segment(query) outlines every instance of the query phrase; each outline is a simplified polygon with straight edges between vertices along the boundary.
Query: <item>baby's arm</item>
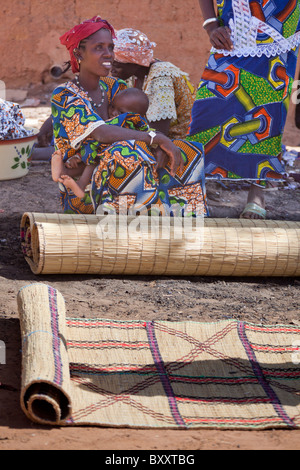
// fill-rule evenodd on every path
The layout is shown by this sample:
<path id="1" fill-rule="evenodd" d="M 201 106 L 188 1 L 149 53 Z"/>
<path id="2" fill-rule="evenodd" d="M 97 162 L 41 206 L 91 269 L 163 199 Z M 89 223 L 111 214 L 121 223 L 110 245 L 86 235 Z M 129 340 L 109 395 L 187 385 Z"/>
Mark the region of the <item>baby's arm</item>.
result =
<path id="1" fill-rule="evenodd" d="M 91 183 L 92 174 L 93 174 L 95 167 L 96 169 L 97 164 L 93 164 L 91 165 L 86 165 L 86 166 L 83 171 L 81 176 L 80 177 L 77 181 L 78 186 L 84 191 L 87 186 L 87 185 Z"/>
<path id="2" fill-rule="evenodd" d="M 69 159 L 65 162 L 65 166 L 70 169 L 73 168 L 78 168 L 78 167 L 81 162 L 82 161 L 80 156 L 76 154 L 72 156 L 68 158 Z"/>

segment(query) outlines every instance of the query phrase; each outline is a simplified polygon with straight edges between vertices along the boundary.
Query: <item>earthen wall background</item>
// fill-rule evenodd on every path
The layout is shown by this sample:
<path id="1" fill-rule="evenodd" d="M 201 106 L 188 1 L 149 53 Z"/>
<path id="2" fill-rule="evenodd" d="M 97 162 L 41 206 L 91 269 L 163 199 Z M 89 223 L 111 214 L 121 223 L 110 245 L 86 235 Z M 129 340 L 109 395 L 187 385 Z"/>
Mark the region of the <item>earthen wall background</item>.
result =
<path id="1" fill-rule="evenodd" d="M 1 70 L 0 79 L 5 82 L 6 88 L 26 88 L 31 85 L 36 85 L 50 80 L 49 73 L 50 67 L 56 64 L 61 65 L 69 58 L 66 49 L 60 45 L 59 36 L 76 24 L 98 14 L 112 23 L 115 28 L 132 27 L 139 29 L 148 35 L 151 40 L 157 43 L 155 54 L 157 58 L 170 61 L 189 74 L 192 81 L 197 85 L 209 54 L 210 45 L 205 32 L 202 28 L 203 21 L 197 0 L 71 0 L 67 1 L 63 0 L 0 0 L 1 8 L 1 24 L 0 33 L 1 55 Z"/>

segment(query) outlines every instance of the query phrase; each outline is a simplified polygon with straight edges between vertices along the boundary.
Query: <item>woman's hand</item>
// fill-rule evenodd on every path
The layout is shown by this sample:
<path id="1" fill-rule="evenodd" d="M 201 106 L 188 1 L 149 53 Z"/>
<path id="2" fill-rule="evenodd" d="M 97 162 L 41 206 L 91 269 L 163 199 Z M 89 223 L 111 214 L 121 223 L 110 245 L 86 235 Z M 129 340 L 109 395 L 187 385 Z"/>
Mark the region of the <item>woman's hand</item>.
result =
<path id="1" fill-rule="evenodd" d="M 154 154 L 157 164 L 156 162 L 156 169 L 165 168 L 168 163 L 168 159 L 169 161 L 167 154 L 159 147 L 155 148 L 157 149 L 152 149 L 152 153 Z"/>
<path id="2" fill-rule="evenodd" d="M 168 138 L 162 134 L 157 134 L 155 138 L 155 143 L 160 147 L 156 150 L 155 154 L 157 162 L 157 169 L 165 167 L 169 162 L 170 170 L 170 175 L 175 176 L 177 170 L 183 171 L 184 165 L 184 161 L 180 149 Z"/>
<path id="3" fill-rule="evenodd" d="M 217 49 L 222 49 L 229 50 L 233 49 L 233 44 L 230 36 L 231 32 L 230 28 L 226 26 L 219 26 L 217 22 L 210 24 L 205 28 L 209 36 L 212 46 Z"/>

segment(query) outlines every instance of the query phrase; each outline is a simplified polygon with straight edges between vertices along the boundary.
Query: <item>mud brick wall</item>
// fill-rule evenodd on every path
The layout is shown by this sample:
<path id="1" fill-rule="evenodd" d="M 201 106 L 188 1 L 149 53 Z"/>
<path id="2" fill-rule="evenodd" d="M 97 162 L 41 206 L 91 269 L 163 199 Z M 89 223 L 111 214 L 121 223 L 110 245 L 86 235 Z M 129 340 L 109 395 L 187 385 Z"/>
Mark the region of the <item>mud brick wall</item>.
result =
<path id="1" fill-rule="evenodd" d="M 59 36 L 76 24 L 98 14 L 112 23 L 115 28 L 132 27 L 139 29 L 147 34 L 151 40 L 157 43 L 155 56 L 163 60 L 169 60 L 190 74 L 191 80 L 197 85 L 209 54 L 210 45 L 205 32 L 202 28 L 202 18 L 197 0 L 73 0 L 52 0 L 48 3 L 43 0 L 11 0 L 1 2 L 1 26 L 0 31 L 1 53 L 1 70 L 0 79 L 4 81 L 7 88 L 24 88 L 51 80 L 48 72 L 53 65 L 62 65 L 68 58 L 65 48 L 59 44 Z"/>

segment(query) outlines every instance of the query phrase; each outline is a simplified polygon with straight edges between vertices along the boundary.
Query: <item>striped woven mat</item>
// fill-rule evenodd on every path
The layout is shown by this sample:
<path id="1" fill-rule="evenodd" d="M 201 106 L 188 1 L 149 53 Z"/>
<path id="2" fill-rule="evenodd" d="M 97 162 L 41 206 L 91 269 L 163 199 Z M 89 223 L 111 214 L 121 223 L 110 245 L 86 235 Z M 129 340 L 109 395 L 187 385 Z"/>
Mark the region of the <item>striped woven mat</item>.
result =
<path id="1" fill-rule="evenodd" d="M 258 325 L 232 320 L 226 320 L 213 323 L 154 321 L 119 321 L 104 319 L 66 318 L 64 299 L 58 291 L 47 285 L 38 283 L 24 287 L 18 294 L 18 301 L 22 339 L 22 374 L 21 407 L 29 419 L 40 423 L 58 425 L 88 425 L 153 428 L 202 428 L 243 429 L 300 428 L 300 327 L 277 325 L 272 326 Z"/>

